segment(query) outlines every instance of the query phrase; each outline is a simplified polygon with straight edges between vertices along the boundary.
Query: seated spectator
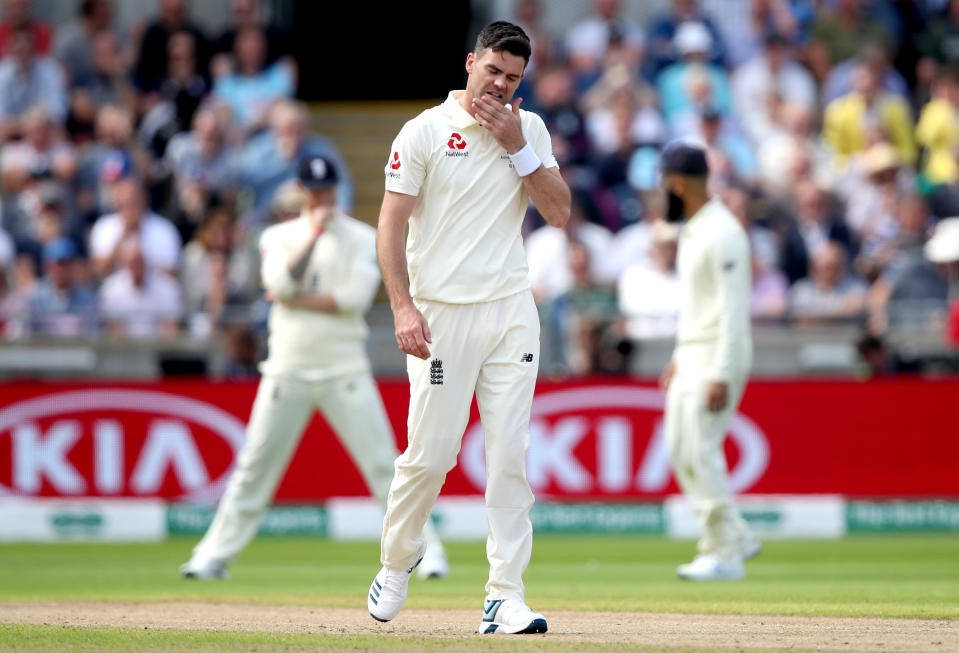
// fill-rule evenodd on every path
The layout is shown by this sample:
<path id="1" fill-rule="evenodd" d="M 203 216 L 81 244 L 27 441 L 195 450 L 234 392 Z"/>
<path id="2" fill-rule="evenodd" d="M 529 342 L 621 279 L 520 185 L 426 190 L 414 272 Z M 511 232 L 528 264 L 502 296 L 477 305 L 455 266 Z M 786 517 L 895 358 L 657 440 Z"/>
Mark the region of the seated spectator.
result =
<path id="1" fill-rule="evenodd" d="M 247 28 L 259 28 L 263 30 L 266 42 L 266 62 L 269 66 L 283 58 L 289 58 L 292 63 L 291 50 L 292 39 L 289 32 L 267 22 L 261 9 L 262 3 L 257 0 L 231 0 L 231 18 L 227 27 L 212 43 L 213 54 L 231 56 L 234 50 L 238 34 Z M 211 65 L 215 75 L 219 65 L 215 58 Z"/>
<path id="2" fill-rule="evenodd" d="M 78 99 L 91 102 L 95 108 L 109 104 L 120 105 L 129 111 L 136 110 L 137 92 L 132 83 L 128 62 L 122 50 L 119 38 L 114 31 L 105 29 L 94 34 L 90 43 L 90 71 L 74 80 L 70 111 L 75 112 Z"/>
<path id="3" fill-rule="evenodd" d="M 756 179 L 757 172 L 755 156 L 751 145 L 732 125 L 729 120 L 723 120 L 722 116 L 710 106 L 701 108 L 698 135 L 706 147 L 710 173 L 710 187 L 714 193 L 737 182 L 753 185 Z"/>
<path id="4" fill-rule="evenodd" d="M 54 33 L 50 25 L 46 22 L 34 19 L 30 0 L 3 0 L 3 6 L 2 19 L 0 19 L 0 57 L 7 55 L 12 47 L 12 41 L 16 32 L 21 31 L 28 31 L 32 37 L 37 52 L 45 56 L 50 54 Z"/>
<path id="5" fill-rule="evenodd" d="M 42 246 L 64 234 L 82 234 L 82 228 L 73 218 L 68 204 L 69 192 L 67 187 L 55 181 L 49 180 L 42 180 L 31 184 L 9 204 L 5 220 L 17 244 L 18 250 L 28 252 L 40 261 Z"/>
<path id="6" fill-rule="evenodd" d="M 892 66 L 884 46 L 877 43 L 867 43 L 857 57 L 843 61 L 829 70 L 828 76 L 822 86 L 820 97 L 820 102 L 824 107 L 834 100 L 855 90 L 857 68 L 861 66 L 869 67 L 873 71 L 882 92 L 909 100 L 910 96 L 910 89 L 902 75 Z"/>
<path id="7" fill-rule="evenodd" d="M 179 215 L 179 221 L 189 228 L 183 230 L 190 233 L 203 218 L 213 200 L 228 203 L 234 199 L 238 188 L 240 175 L 237 150 L 226 142 L 226 132 L 216 111 L 210 107 L 196 112 L 192 131 L 177 135 L 169 144 L 166 154 L 167 167 L 173 178 L 174 199 Z"/>
<path id="8" fill-rule="evenodd" d="M 198 336 L 208 336 L 212 327 L 219 324 L 226 311 L 251 302 L 257 285 L 256 264 L 247 249 L 235 243 L 236 233 L 233 215 L 226 206 L 219 205 L 210 209 L 194 237 L 184 248 L 180 276 L 184 299 L 184 307 L 189 318 L 191 331 Z"/>
<path id="9" fill-rule="evenodd" d="M 532 50 L 524 78 L 517 90 L 517 96 L 522 97 L 529 97 L 528 87 L 524 88 L 524 82 L 539 76 L 542 66 L 548 67 L 554 63 L 563 48 L 563 44 L 542 18 L 542 5 L 540 0 L 515 0 L 513 5 L 514 23 L 521 27 L 530 38 Z"/>
<path id="10" fill-rule="evenodd" d="M 643 192 L 641 196 L 641 203 L 643 207 L 641 220 L 631 225 L 625 227 L 615 234 L 613 245 L 613 253 L 614 268 L 618 278 L 628 267 L 634 265 L 647 265 L 649 252 L 652 248 L 652 227 L 659 221 L 665 220 L 666 206 L 666 200 L 663 193 L 658 189 Z"/>
<path id="11" fill-rule="evenodd" d="M 121 247 L 129 235 L 138 241 L 137 255 L 145 260 L 148 266 L 165 272 L 172 276 L 176 274 L 179 264 L 181 245 L 180 237 L 174 225 L 168 220 L 149 210 L 142 184 L 134 177 L 127 177 L 116 182 L 113 188 L 113 201 L 116 212 L 98 218 L 91 231 L 89 248 L 97 276 L 104 278 L 118 267 L 120 261 Z"/>
<path id="12" fill-rule="evenodd" d="M 810 180 L 805 180 L 797 185 L 795 192 L 794 220 L 787 227 L 783 244 L 783 270 L 792 282 L 806 276 L 809 262 L 813 260 L 820 251 L 830 245 L 836 244 L 842 247 L 847 260 L 852 257 L 855 248 L 851 234 L 831 201 L 831 197 Z"/>
<path id="13" fill-rule="evenodd" d="M 238 324 L 228 326 L 226 330 L 226 352 L 227 360 L 224 371 L 224 378 L 231 380 L 247 380 L 259 378 L 258 364 L 261 358 L 259 350 L 260 348 L 253 330 L 247 325 Z"/>
<path id="14" fill-rule="evenodd" d="M 894 351 L 880 338 L 874 335 L 866 334 L 857 341 L 856 348 L 859 355 L 859 375 L 865 379 L 889 376 L 898 374 L 919 372 L 921 368 L 917 361 L 903 359 L 901 355 Z"/>
<path id="15" fill-rule="evenodd" d="M 31 183 L 39 179 L 52 178 L 65 184 L 72 184 L 77 172 L 77 155 L 72 145 L 60 136 L 46 108 L 41 105 L 34 105 L 25 111 L 19 124 L 23 135 L 22 140 L 5 144 L 0 155 L 0 167 L 2 171 L 3 187 L 6 192 L 15 194 L 23 191 Z"/>
<path id="16" fill-rule="evenodd" d="M 635 77 L 624 64 L 615 64 L 604 69 L 602 77 L 593 85 L 582 99 L 581 104 L 586 114 L 586 128 L 594 148 L 600 155 L 608 155 L 622 151 L 629 153 L 640 143 L 661 143 L 667 139 L 666 128 L 659 114 L 655 90 L 643 81 Z"/>
<path id="17" fill-rule="evenodd" d="M 195 113 L 210 91 L 209 82 L 198 58 L 196 37 L 190 31 L 182 30 L 171 34 L 167 43 L 168 53 L 167 75 L 161 79 L 157 92 L 147 96 L 146 106 L 149 107 L 139 129 L 141 140 L 147 143 L 155 156 L 162 159 L 169 142 L 175 135 L 190 128 Z"/>
<path id="18" fill-rule="evenodd" d="M 712 46 L 712 36 L 704 24 L 696 22 L 682 23 L 676 32 L 675 47 L 680 57 L 679 61 L 666 67 L 657 77 L 656 82 L 663 113 L 667 123 L 675 136 L 680 137 L 684 135 L 684 129 L 695 121 L 701 108 L 708 105 L 724 116 L 730 116 L 732 111 L 731 95 L 728 76 L 722 68 L 709 62 L 708 55 Z"/>
<path id="19" fill-rule="evenodd" d="M 241 152 L 240 161 L 242 183 L 250 187 L 254 195 L 252 210 L 248 220 L 253 224 L 262 224 L 266 220 L 274 193 L 283 182 L 296 177 L 298 163 L 302 158 L 320 156 L 333 161 L 339 178 L 338 209 L 350 213 L 353 201 L 353 182 L 340 153 L 331 141 L 309 133 L 308 114 L 304 104 L 284 99 L 273 106 L 269 115 L 269 129 L 250 140 Z"/>
<path id="20" fill-rule="evenodd" d="M 232 70 L 221 72 L 214 83 L 213 95 L 231 109 L 234 119 L 244 132 L 250 133 L 259 129 L 265 122 L 269 106 L 278 99 L 291 97 L 295 91 L 295 71 L 288 60 L 269 64 L 267 60 L 267 45 L 265 32 L 261 27 L 252 26 L 243 29 L 236 34 Z"/>
<path id="21" fill-rule="evenodd" d="M 100 33 L 109 33 L 117 44 L 120 40 L 119 31 L 115 29 L 113 7 L 111 0 L 81 0 L 78 6 L 78 15 L 75 19 L 59 27 L 55 36 L 53 46 L 53 55 L 59 61 L 66 71 L 68 82 L 71 87 L 87 85 L 97 72 L 94 62 L 94 41 Z M 118 55 L 121 65 L 127 57 Z M 117 55 L 121 53 L 121 48 L 117 47 Z"/>
<path id="22" fill-rule="evenodd" d="M 855 57 L 863 43 L 882 43 L 887 50 L 891 44 L 891 35 L 880 14 L 883 9 L 880 3 L 864 3 L 859 0 L 840 0 L 829 7 L 822 7 L 817 13 L 811 28 L 810 36 L 817 48 L 821 48 L 825 60 L 820 61 L 818 57 L 816 63 L 812 66 L 814 73 L 830 69 Z M 819 78 L 824 81 L 825 76 Z"/>
<path id="23" fill-rule="evenodd" d="M 827 105 L 824 113 L 823 137 L 834 153 L 839 167 L 844 167 L 852 156 L 866 149 L 885 135 L 896 149 L 901 160 L 908 164 L 914 163 L 917 156 L 909 105 L 903 98 L 887 93 L 880 88 L 876 71 L 870 65 L 860 64 L 855 70 L 853 91 L 834 100 Z"/>
<path id="24" fill-rule="evenodd" d="M 63 75 L 57 63 L 47 57 L 39 55 L 35 50 L 34 37 L 28 30 L 18 30 L 11 35 L 9 53 L 0 62 L 0 142 L 7 140 L 16 130 L 16 119 L 33 105 L 42 105 L 54 123 L 62 124 L 66 118 L 68 106 L 67 90 Z"/>
<path id="25" fill-rule="evenodd" d="M 641 28 L 621 15 L 621 5 L 619 0 L 593 0 L 593 15 L 575 24 L 569 29 L 566 39 L 566 47 L 571 64 L 577 73 L 585 73 L 594 70 L 600 66 L 612 41 L 622 42 L 630 55 L 632 65 L 636 65 L 640 60 L 644 47 L 644 40 Z"/>
<path id="26" fill-rule="evenodd" d="M 678 320 L 680 297 L 679 279 L 676 270 L 676 258 L 679 226 L 660 220 L 651 225 L 652 241 L 648 262 L 628 266 L 619 278 L 617 289 L 619 309 L 625 320 L 625 334 L 633 340 L 657 338 L 669 338 L 675 336 Z"/>
<path id="27" fill-rule="evenodd" d="M 858 319 L 864 315 L 867 288 L 863 282 L 849 275 L 846 269 L 846 257 L 844 249 L 837 243 L 829 242 L 812 255 L 810 277 L 796 282 L 790 290 L 790 313 L 794 324 L 801 326 L 817 325 Z"/>
<path id="28" fill-rule="evenodd" d="M 709 61 L 714 65 L 721 66 L 725 65 L 725 50 L 720 32 L 711 19 L 700 9 L 698 0 L 672 0 L 667 11 L 653 18 L 649 39 L 649 50 L 645 75 L 649 79 L 654 79 L 669 65 L 676 63 L 682 53 L 677 53 L 675 37 L 683 24 L 693 22 L 700 24 L 708 30 L 709 38 L 709 46 L 706 54 Z"/>
<path id="29" fill-rule="evenodd" d="M 118 268 L 105 278 L 100 288 L 99 301 L 100 312 L 107 325 L 110 336 L 137 338 L 167 338 L 177 336 L 183 309 L 180 288 L 176 280 L 148 265 L 138 238 L 124 237 L 117 248 Z"/>
<path id="30" fill-rule="evenodd" d="M 541 67 L 537 73 L 533 87 L 533 95 L 530 109 L 539 114 L 553 138 L 561 137 L 570 150 L 566 158 L 566 163 L 570 165 L 579 165 L 586 162 L 590 154 L 590 140 L 586 130 L 585 118 L 577 103 L 572 72 L 566 67 Z"/>
<path id="31" fill-rule="evenodd" d="M 134 78 L 138 88 L 147 93 L 158 92 L 165 81 L 173 75 L 169 67 L 172 60 L 168 55 L 170 38 L 177 33 L 186 32 L 192 36 L 192 45 L 196 59 L 196 70 L 207 71 L 209 59 L 209 47 L 208 42 L 201 29 L 189 19 L 189 0 L 157 0 L 158 8 L 158 15 L 146 28 L 140 42 L 139 51 L 134 70 Z"/>
<path id="32" fill-rule="evenodd" d="M 771 110 L 769 116 L 772 122 L 766 126 L 770 129 L 756 145 L 757 167 L 760 187 L 765 194 L 773 198 L 780 198 L 789 194 L 799 181 L 809 178 L 823 189 L 832 189 L 836 175 L 832 165 L 832 153 L 823 144 L 815 130 L 813 112 L 797 105 L 776 103 L 776 108 Z"/>
<path id="33" fill-rule="evenodd" d="M 742 117 L 742 127 L 753 143 L 760 144 L 765 136 L 772 130 L 776 120 L 770 113 L 775 104 L 769 101 L 775 95 L 777 102 L 799 107 L 811 113 L 817 106 L 817 89 L 812 75 L 793 58 L 791 47 L 785 37 L 777 32 L 770 32 L 765 35 L 763 49 L 760 55 L 741 65 L 733 74 L 731 83 L 734 107 L 738 116 Z"/>
<path id="34" fill-rule="evenodd" d="M 925 149 L 923 173 L 929 182 L 934 185 L 953 184 L 959 180 L 959 163 L 955 154 L 959 148 L 959 62 L 945 69 L 939 76 L 933 88 L 933 99 L 922 109 L 916 129 L 916 138 L 920 146 Z"/>
<path id="35" fill-rule="evenodd" d="M 91 285 L 85 281 L 85 275 L 76 273 L 76 268 L 85 264 L 80 258 L 76 244 L 69 238 L 61 237 L 46 244 L 43 251 L 44 276 L 38 282 L 29 303 L 30 331 L 35 334 L 63 337 L 73 337 L 92 334 L 97 330 L 97 304 L 96 293 Z"/>
<path id="36" fill-rule="evenodd" d="M 780 35 L 788 43 L 800 43 L 803 38 L 800 14 L 804 0 L 752 0 L 731 3 L 726 0 L 700 0 L 701 9 L 718 29 L 721 40 L 725 48 L 725 59 L 717 63 L 733 70 L 761 56 L 766 35 L 773 33 Z"/>
<path id="37" fill-rule="evenodd" d="M 77 199 L 78 211 L 91 223 L 99 216 L 113 211 L 112 186 L 118 179 L 130 175 L 149 180 L 153 173 L 153 161 L 147 149 L 135 137 L 132 116 L 129 111 L 119 105 L 104 105 L 97 111 L 95 131 L 96 137 L 93 142 L 85 144 L 81 151 L 77 184 Z"/>
<path id="38" fill-rule="evenodd" d="M 569 264 L 569 246 L 574 242 L 583 244 L 589 252 L 591 283 L 598 285 L 611 285 L 616 278 L 612 263 L 613 253 L 613 237 L 611 232 L 605 228 L 587 221 L 584 212 L 587 201 L 580 191 L 575 191 L 572 202 L 570 219 L 562 229 L 545 226 L 533 231 L 526 239 L 526 251 L 532 290 L 537 303 L 548 303 L 568 291 L 573 285 L 573 276 Z"/>
<path id="39" fill-rule="evenodd" d="M 18 254 L 14 262 L 12 273 L 8 274 L 0 274 L 0 323 L 3 335 L 9 338 L 15 338 L 22 337 L 28 334 L 29 307 L 29 299 L 35 292 L 37 281 L 35 258 L 27 252 Z"/>

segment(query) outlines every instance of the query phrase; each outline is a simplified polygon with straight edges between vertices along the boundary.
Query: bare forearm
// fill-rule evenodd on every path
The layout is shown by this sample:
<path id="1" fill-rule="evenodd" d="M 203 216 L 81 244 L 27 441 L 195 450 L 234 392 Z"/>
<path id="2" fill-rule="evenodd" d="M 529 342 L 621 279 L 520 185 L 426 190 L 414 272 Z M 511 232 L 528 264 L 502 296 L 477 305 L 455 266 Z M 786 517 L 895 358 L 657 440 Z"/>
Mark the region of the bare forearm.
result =
<path id="1" fill-rule="evenodd" d="M 412 304 L 407 273 L 407 264 L 405 250 L 405 231 L 403 223 L 393 223 L 381 220 L 377 235 L 377 255 L 385 288 L 388 294 L 391 306 L 395 312 L 397 308 Z"/>
<path id="2" fill-rule="evenodd" d="M 299 281 L 303 278 L 311 256 L 314 247 L 318 239 L 318 234 L 314 234 L 305 244 L 302 250 L 295 256 L 291 260 L 288 268 L 290 275 L 294 280 Z"/>
<path id="3" fill-rule="evenodd" d="M 556 168 L 547 168 L 541 165 L 537 170 L 523 178 L 524 185 L 539 212 L 548 223 L 555 227 L 563 227 L 569 219 L 571 198 L 569 189 Z"/>

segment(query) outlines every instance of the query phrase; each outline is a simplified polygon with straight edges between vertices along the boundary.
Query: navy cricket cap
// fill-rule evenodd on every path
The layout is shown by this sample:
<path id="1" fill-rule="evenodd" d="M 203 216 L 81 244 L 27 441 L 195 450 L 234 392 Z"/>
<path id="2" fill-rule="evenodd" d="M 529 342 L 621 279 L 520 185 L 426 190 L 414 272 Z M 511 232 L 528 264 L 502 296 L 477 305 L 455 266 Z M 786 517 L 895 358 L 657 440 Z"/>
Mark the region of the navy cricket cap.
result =
<path id="1" fill-rule="evenodd" d="M 321 156 L 309 156 L 301 159 L 299 163 L 298 176 L 298 181 L 304 186 L 310 189 L 318 189 L 328 187 L 335 185 L 338 181 L 337 173 L 331 161 Z"/>
<path id="2" fill-rule="evenodd" d="M 705 150 L 697 145 L 686 142 L 675 141 L 666 145 L 661 154 L 661 168 L 663 173 L 673 173 L 690 176 L 708 176 L 709 170 Z"/>

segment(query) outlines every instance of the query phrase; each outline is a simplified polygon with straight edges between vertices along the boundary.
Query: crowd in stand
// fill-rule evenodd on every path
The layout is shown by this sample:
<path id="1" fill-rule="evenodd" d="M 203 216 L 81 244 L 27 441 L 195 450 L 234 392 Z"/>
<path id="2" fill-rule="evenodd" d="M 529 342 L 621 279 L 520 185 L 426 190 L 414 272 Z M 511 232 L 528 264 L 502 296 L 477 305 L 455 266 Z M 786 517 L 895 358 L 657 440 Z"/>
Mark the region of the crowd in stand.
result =
<path id="1" fill-rule="evenodd" d="M 959 0 L 669 0 L 662 13 L 640 23 L 616 0 L 594 0 L 590 16 L 560 35 L 548 31 L 537 0 L 517 0 L 514 17 L 532 37 L 535 52 L 518 95 L 547 122 L 560 166 L 574 194 L 572 218 L 563 231 L 544 226 L 532 208 L 524 227 L 531 277 L 548 341 L 562 370 L 579 373 L 622 370 L 637 340 L 672 337 L 677 322 L 676 227 L 664 222 L 665 203 L 658 187 L 658 152 L 672 138 L 696 139 L 708 147 L 712 186 L 746 227 L 752 244 L 755 321 L 796 325 L 855 324 L 874 339 L 896 329 L 944 330 L 959 323 L 959 234 L 951 217 L 959 215 Z M 291 185 L 300 157 L 323 154 L 339 166 L 341 205 L 352 206 L 352 180 L 332 142 L 309 131 L 307 110 L 295 100 L 298 72 L 287 35 L 265 21 L 259 0 L 233 0 L 230 28 L 211 36 L 190 20 L 188 0 L 157 0 L 155 17 L 128 30 L 117 22 L 111 0 L 78 0 L 76 19 L 55 29 L 34 14 L 29 0 L 3 0 L 0 27 L 0 319 L 3 337 L 111 335 L 146 339 L 231 332 L 249 350 L 249 325 L 262 325 L 265 305 L 258 282 L 256 237 L 265 225 L 298 214 L 298 197 Z"/>
<path id="2" fill-rule="evenodd" d="M 677 229 L 663 221 L 664 201 L 658 188 L 658 150 L 671 139 L 691 139 L 707 146 L 713 194 L 720 195 L 749 233 L 753 258 L 754 321 L 786 324 L 796 328 L 843 323 L 860 329 L 870 343 L 895 330 L 946 334 L 951 301 L 959 297 L 959 0 L 670 0 L 662 12 L 641 24 L 616 0 L 594 0 L 591 15 L 562 34 L 551 34 L 541 19 L 542 2 L 517 0 L 516 17 L 534 38 L 534 59 L 519 94 L 525 107 L 541 113 L 553 135 L 554 151 L 574 193 L 573 218 L 562 232 L 544 226 L 533 211 L 526 224 L 530 273 L 552 351 L 562 369 L 582 373 L 623 370 L 636 343 L 675 335 L 678 295 L 675 269 Z M 953 342 L 958 345 L 959 303 L 952 303 Z"/>

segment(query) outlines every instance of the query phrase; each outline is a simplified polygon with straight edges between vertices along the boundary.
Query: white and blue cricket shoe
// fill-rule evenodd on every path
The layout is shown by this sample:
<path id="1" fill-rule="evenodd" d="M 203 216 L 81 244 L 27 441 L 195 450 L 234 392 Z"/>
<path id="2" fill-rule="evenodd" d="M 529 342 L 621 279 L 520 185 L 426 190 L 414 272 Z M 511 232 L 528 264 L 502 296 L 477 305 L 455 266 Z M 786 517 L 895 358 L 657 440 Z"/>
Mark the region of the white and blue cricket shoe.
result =
<path id="1" fill-rule="evenodd" d="M 372 581 L 368 596 L 368 609 L 371 616 L 376 620 L 382 622 L 388 622 L 397 616 L 405 603 L 408 593 L 410 577 L 413 570 L 422 562 L 422 556 L 411 568 L 403 570 L 390 570 L 383 566 Z"/>
<path id="2" fill-rule="evenodd" d="M 502 599 L 498 600 L 486 600 L 484 604 L 483 619 L 477 630 L 480 634 L 533 634 L 546 633 L 548 628 L 546 618 L 541 614 L 533 612 L 523 601 L 515 599 Z"/>
<path id="3" fill-rule="evenodd" d="M 700 554 L 691 563 L 679 565 L 677 569 L 677 574 L 682 580 L 697 581 L 736 581 L 744 579 L 746 575 L 743 561 L 739 558 L 723 559 L 714 554 Z"/>

